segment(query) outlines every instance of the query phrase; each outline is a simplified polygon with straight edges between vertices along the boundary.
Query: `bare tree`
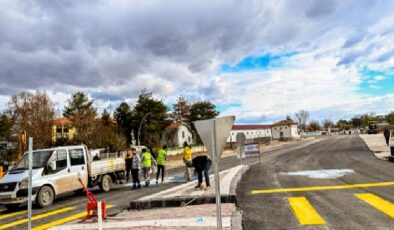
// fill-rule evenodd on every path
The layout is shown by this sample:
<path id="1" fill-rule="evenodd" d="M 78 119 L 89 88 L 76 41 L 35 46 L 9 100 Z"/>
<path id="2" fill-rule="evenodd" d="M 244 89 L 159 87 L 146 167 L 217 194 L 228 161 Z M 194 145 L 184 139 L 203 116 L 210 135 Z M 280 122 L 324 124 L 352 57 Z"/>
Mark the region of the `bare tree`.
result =
<path id="1" fill-rule="evenodd" d="M 52 141 L 52 123 L 54 119 L 55 112 L 54 111 L 54 106 L 52 102 L 45 92 L 41 91 L 36 91 L 34 94 L 29 92 L 22 92 L 18 95 L 12 96 L 8 104 L 8 110 L 7 112 L 13 121 L 14 125 L 13 133 L 16 134 L 22 131 L 26 131 L 28 137 L 34 137 L 34 148 L 42 148 L 50 146 Z"/>
<path id="2" fill-rule="evenodd" d="M 298 122 L 300 125 L 302 130 L 305 130 L 306 128 L 306 124 L 309 118 L 309 112 L 304 110 L 300 110 L 299 112 L 295 114 L 296 117 Z"/>
<path id="3" fill-rule="evenodd" d="M 333 128 L 335 126 L 332 120 L 328 119 L 326 119 L 322 121 L 323 127 L 327 130 L 329 128 Z"/>
<path id="4" fill-rule="evenodd" d="M 174 105 L 173 103 L 173 111 L 171 114 L 171 118 L 175 121 L 181 121 L 187 123 L 189 122 L 190 112 L 190 106 L 185 97 L 179 96 L 181 97 L 178 97 L 177 101 Z"/>

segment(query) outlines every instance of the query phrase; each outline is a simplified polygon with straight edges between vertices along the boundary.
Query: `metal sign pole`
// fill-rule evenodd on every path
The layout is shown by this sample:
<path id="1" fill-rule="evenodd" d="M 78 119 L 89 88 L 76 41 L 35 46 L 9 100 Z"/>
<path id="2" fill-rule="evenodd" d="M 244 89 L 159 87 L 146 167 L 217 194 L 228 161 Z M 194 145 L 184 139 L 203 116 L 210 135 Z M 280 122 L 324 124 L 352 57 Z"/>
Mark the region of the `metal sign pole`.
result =
<path id="1" fill-rule="evenodd" d="M 218 158 L 218 153 L 216 139 L 217 135 L 216 134 L 216 119 L 213 120 L 214 125 L 213 126 L 212 143 L 213 155 L 212 153 L 214 160 L 215 176 L 215 180 L 216 200 L 216 210 L 217 224 L 217 228 L 218 230 L 222 230 L 221 208 L 221 204 L 220 185 L 219 171 Z"/>
<path id="2" fill-rule="evenodd" d="M 32 216 L 32 174 L 33 156 L 33 151 L 32 153 L 33 147 L 33 139 L 31 136 L 29 139 L 29 145 L 28 164 L 29 169 L 28 186 L 28 230 L 31 230 L 32 228 L 32 222 L 31 224 Z"/>
<path id="3" fill-rule="evenodd" d="M 97 206 L 98 222 L 98 230 L 102 230 L 103 228 L 102 213 L 102 203 L 100 200 L 98 203 L 97 201 Z"/>
<path id="4" fill-rule="evenodd" d="M 217 229 L 222 230 L 221 207 L 220 182 L 219 173 L 219 162 L 221 154 L 225 147 L 228 136 L 234 123 L 235 117 L 233 116 L 227 116 L 229 117 L 224 117 L 212 119 L 195 121 L 195 126 L 204 144 L 211 156 L 213 161 L 215 173 L 215 187 L 216 207 L 217 225 Z"/>

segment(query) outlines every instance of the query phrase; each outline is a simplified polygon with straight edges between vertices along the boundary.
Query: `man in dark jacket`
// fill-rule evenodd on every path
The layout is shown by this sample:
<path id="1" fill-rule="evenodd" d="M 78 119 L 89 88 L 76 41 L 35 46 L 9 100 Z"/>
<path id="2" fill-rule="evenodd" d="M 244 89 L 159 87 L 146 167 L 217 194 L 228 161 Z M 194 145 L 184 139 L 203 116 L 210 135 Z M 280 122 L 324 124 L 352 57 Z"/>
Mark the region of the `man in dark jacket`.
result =
<path id="1" fill-rule="evenodd" d="M 210 167 L 211 165 L 211 161 L 207 156 L 203 155 L 204 156 L 199 156 L 195 157 L 192 161 L 193 166 L 195 169 L 198 175 L 198 185 L 194 188 L 201 188 L 203 173 L 204 170 L 204 173 L 206 185 L 207 188 L 210 187 L 209 172 Z"/>
<path id="2" fill-rule="evenodd" d="M 389 146 L 390 132 L 388 129 L 385 129 L 383 135 L 384 133 L 384 135 L 386 142 L 387 146 Z"/>
<path id="3" fill-rule="evenodd" d="M 126 173 L 126 181 L 128 182 L 130 178 L 131 170 L 132 172 L 133 155 L 128 151 L 127 150 L 126 159 L 125 157 Z"/>

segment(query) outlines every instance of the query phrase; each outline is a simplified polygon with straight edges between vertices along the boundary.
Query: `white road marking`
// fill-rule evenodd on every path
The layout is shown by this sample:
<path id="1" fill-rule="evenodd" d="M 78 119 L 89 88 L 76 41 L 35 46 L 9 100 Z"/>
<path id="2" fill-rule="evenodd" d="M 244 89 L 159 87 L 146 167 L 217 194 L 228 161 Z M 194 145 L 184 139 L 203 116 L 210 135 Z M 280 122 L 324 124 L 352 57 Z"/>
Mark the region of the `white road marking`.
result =
<path id="1" fill-rule="evenodd" d="M 333 179 L 345 176 L 346 175 L 354 173 L 354 170 L 350 169 L 328 169 L 324 170 L 312 170 L 293 172 L 282 172 L 279 174 L 283 175 L 294 176 L 306 176 L 310 178 L 317 179 Z"/>
<path id="2" fill-rule="evenodd" d="M 103 222 L 103 228 L 106 229 L 121 228 L 128 227 L 126 228 L 137 227 L 197 227 L 208 227 L 212 228 L 216 227 L 216 217 L 198 217 L 196 218 L 169 219 L 147 220 L 133 221 L 111 222 Z M 54 230 L 70 230 L 79 229 L 77 230 L 84 229 L 97 229 L 97 224 L 75 224 L 73 225 L 68 225 L 58 226 L 51 229 Z M 231 228 L 231 217 L 222 217 L 222 226 L 226 228 Z"/>

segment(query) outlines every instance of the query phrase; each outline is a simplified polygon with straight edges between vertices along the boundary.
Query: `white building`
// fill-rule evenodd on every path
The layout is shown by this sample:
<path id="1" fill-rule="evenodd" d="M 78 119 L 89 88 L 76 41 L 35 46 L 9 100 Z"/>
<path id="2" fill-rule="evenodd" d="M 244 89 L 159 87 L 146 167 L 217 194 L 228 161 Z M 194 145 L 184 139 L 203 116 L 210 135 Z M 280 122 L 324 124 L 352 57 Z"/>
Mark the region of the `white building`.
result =
<path id="1" fill-rule="evenodd" d="M 269 125 L 233 125 L 232 129 L 229 136 L 227 140 L 227 142 L 236 142 L 236 137 L 238 133 L 244 133 L 246 139 L 253 139 L 258 138 L 271 137 L 271 126 Z"/>
<path id="2" fill-rule="evenodd" d="M 292 121 L 287 120 L 283 120 L 272 125 L 272 138 L 275 140 L 293 139 L 297 139 L 301 137 L 300 136 L 298 132 L 298 128 L 297 123 L 295 123 Z"/>
<path id="3" fill-rule="evenodd" d="M 193 133 L 190 127 L 186 124 L 182 122 L 174 122 L 168 126 L 163 134 L 163 139 L 162 137 L 163 144 L 165 144 L 170 147 L 179 147 L 183 146 L 183 143 L 186 142 L 189 144 L 194 144 L 193 135 Z"/>

